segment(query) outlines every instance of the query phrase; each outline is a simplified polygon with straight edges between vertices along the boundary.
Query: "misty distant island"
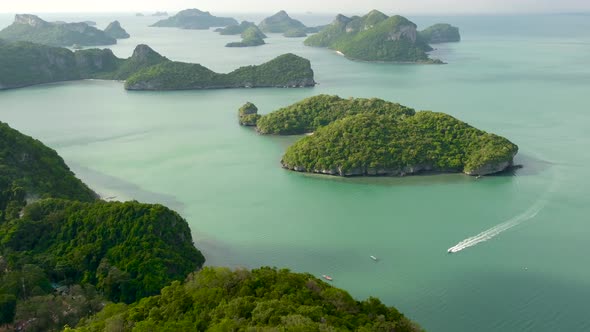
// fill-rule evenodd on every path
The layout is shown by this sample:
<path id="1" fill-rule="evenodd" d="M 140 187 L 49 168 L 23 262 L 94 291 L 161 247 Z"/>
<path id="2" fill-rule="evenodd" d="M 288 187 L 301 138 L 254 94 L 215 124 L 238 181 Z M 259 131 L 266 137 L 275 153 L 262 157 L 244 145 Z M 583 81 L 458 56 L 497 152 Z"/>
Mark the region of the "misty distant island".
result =
<path id="1" fill-rule="evenodd" d="M 0 38 L 9 41 L 27 41 L 51 46 L 64 47 L 69 47 L 75 45 L 85 46 L 112 45 L 117 43 L 116 38 L 84 22 L 75 23 L 55 22 L 48 22 L 43 20 L 37 16 L 28 14 L 17 14 L 12 24 L 0 31 Z"/>
<path id="2" fill-rule="evenodd" d="M 151 25 L 153 27 L 172 27 L 184 29 L 190 29 L 205 30 L 214 27 L 223 27 L 233 25 L 238 25 L 238 21 L 233 18 L 213 16 L 211 13 L 202 11 L 198 9 L 187 9 L 182 11 L 181 11 L 175 15 L 163 20 L 161 20 Z"/>
<path id="3" fill-rule="evenodd" d="M 120 22 L 116 20 L 112 22 L 105 28 L 104 32 L 111 37 L 117 39 L 125 39 L 130 38 L 130 37 L 129 33 L 122 28 Z"/>
<path id="4" fill-rule="evenodd" d="M 417 31 L 417 25 L 402 16 L 396 15 L 390 17 L 379 11 L 374 10 L 363 16 L 347 17 L 343 15 L 338 15 L 333 22 L 318 33 L 307 38 L 303 43 L 308 46 L 329 48 L 335 50 L 350 59 L 357 60 L 379 62 L 399 62 L 440 64 L 442 61 L 430 58 L 427 53 L 433 50 L 429 43 L 447 42 L 460 40 L 458 29 L 444 24 L 435 25 L 421 32 Z"/>

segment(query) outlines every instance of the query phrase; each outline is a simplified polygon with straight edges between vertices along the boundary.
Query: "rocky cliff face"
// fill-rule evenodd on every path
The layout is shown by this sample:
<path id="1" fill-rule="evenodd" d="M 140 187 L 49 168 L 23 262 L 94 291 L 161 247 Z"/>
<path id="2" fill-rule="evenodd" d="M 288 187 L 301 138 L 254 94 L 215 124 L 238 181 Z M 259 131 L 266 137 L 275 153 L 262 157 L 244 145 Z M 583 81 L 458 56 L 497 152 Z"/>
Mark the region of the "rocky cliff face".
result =
<path id="1" fill-rule="evenodd" d="M 45 21 L 34 15 L 28 14 L 16 14 L 15 17 L 14 23 L 17 24 L 22 24 L 37 28 L 38 27 L 43 27 L 49 25 L 49 23 Z"/>

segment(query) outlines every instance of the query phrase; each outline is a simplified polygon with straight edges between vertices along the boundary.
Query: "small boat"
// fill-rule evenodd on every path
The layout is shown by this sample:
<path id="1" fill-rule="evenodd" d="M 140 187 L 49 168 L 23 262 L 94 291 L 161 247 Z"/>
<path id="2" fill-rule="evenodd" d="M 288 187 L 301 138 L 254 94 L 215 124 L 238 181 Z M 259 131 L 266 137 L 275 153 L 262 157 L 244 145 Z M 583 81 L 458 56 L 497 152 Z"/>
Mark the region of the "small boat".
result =
<path id="1" fill-rule="evenodd" d="M 378 258 L 375 256 L 371 255 L 370 258 L 375 261 L 378 261 Z"/>
<path id="2" fill-rule="evenodd" d="M 447 252 L 448 252 L 449 254 L 454 253 L 457 251 L 453 248 L 449 248 Z"/>
<path id="3" fill-rule="evenodd" d="M 329 281 L 332 281 L 333 279 L 333 278 L 327 275 L 322 275 L 323 278 Z"/>

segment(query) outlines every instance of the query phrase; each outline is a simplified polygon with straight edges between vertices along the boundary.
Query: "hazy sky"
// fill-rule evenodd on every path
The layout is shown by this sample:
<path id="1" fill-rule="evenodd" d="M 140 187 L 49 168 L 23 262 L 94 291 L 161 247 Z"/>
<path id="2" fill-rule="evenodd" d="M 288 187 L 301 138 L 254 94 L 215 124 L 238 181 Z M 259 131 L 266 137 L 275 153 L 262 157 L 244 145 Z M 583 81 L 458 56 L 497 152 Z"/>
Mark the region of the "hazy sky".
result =
<path id="1" fill-rule="evenodd" d="M 389 13 L 439 14 L 452 13 L 520 13 L 561 12 L 590 12 L 590 0 L 359 0 L 218 0 L 46 0 L 0 0 L 0 13 L 57 12 L 132 12 L 164 10 L 172 12 L 187 8 L 197 8 L 215 13 L 230 12 L 256 12 L 260 13 L 275 12 L 281 9 L 293 12 L 352 13 L 364 13 L 374 8 Z"/>

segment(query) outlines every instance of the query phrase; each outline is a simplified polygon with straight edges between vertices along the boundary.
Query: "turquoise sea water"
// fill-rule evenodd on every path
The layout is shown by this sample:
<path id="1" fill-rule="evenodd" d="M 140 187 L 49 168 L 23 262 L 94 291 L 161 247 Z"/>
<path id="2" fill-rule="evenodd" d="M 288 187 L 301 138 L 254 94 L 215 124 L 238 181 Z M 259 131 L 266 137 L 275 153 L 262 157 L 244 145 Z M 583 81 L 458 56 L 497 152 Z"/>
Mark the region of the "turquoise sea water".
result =
<path id="1" fill-rule="evenodd" d="M 409 17 L 421 27 L 441 21 L 460 26 L 463 42 L 438 46 L 434 54 L 450 64 L 444 66 L 376 64 L 349 61 L 328 50 L 303 47 L 302 40 L 271 35 L 266 46 L 243 49 L 224 49 L 223 44 L 240 38 L 205 31 L 147 28 L 156 18 L 136 18 L 130 15 L 53 15 L 45 17 L 70 21 L 93 19 L 102 27 L 117 18 L 133 37 L 111 48 L 119 56 L 128 57 L 137 43 L 146 43 L 170 59 L 200 63 L 214 70 L 226 72 L 243 65 L 261 63 L 289 51 L 311 59 L 319 86 L 308 89 L 260 89 L 166 92 L 126 92 L 120 82 L 88 81 L 61 83 L 0 92 L 0 120 L 56 149 L 81 178 L 103 196 L 163 203 L 179 211 L 189 222 L 197 246 L 204 251 L 210 265 L 257 267 L 267 265 L 333 276 L 335 284 L 359 298 L 375 296 L 396 307 L 430 331 L 590 331 L 587 300 L 590 294 L 588 202 L 590 182 L 584 171 L 590 160 L 587 147 L 590 143 L 590 19 L 581 15 L 513 16 Z M 520 146 L 517 162 L 525 166 L 513 174 L 476 179 L 460 175 L 447 175 L 398 178 L 347 179 L 297 174 L 280 169 L 279 161 L 284 150 L 297 137 L 264 137 L 237 125 L 236 111 L 246 100 L 256 103 L 263 114 L 321 92 L 347 97 L 379 97 L 421 109 L 446 112 L 477 127 L 507 137 Z M 447 254 L 447 248 L 489 229 L 493 229 L 470 243 L 492 237 L 453 255 Z M 330 17 L 300 15 L 307 24 L 329 23 Z M 13 18 L 0 15 L 0 26 L 8 25 Z M 258 21 L 261 16 L 243 17 Z M 374 263 L 368 255 L 381 258 Z"/>

